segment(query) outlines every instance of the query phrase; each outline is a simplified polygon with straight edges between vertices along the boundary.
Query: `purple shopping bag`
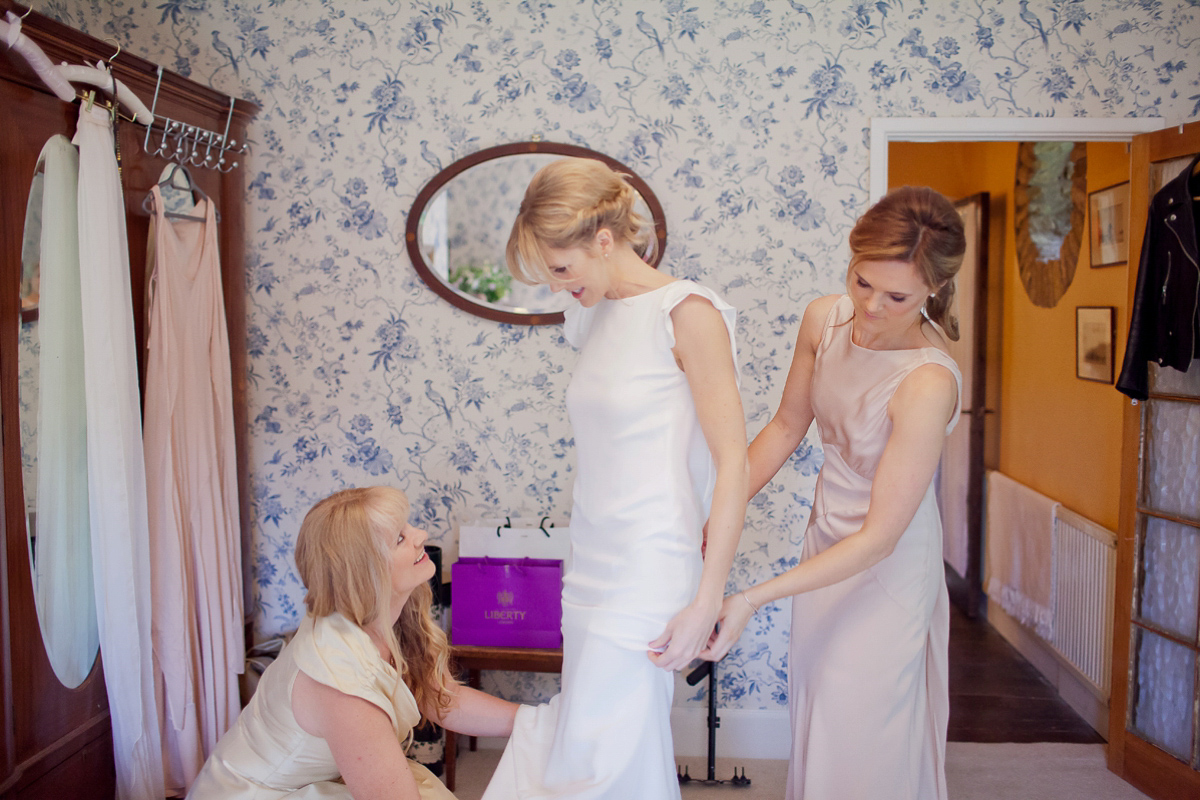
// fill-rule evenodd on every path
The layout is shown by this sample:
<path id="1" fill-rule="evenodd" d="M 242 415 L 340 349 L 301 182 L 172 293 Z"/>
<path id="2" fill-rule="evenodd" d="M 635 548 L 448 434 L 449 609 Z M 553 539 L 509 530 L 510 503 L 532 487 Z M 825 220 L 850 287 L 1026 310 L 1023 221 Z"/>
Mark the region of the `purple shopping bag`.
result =
<path id="1" fill-rule="evenodd" d="M 453 565 L 451 598 L 452 608 L 451 636 L 454 644 L 540 648 L 557 648 L 562 646 L 561 617 L 562 561 L 545 559 L 515 559 L 462 557 Z"/>

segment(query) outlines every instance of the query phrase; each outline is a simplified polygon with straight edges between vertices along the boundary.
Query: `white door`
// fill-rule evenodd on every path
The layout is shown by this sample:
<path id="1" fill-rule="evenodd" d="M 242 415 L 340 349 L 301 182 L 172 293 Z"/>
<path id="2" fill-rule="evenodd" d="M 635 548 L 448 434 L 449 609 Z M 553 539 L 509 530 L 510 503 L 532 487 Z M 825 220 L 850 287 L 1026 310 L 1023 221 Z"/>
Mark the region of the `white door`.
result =
<path id="1" fill-rule="evenodd" d="M 955 202 L 963 221 L 967 244 L 963 265 L 957 277 L 952 313 L 958 319 L 960 339 L 948 348 L 962 374 L 962 417 L 944 446 L 936 487 L 943 528 L 943 558 L 965 583 L 967 590 L 967 613 L 973 617 L 977 609 L 980 579 L 983 488 L 983 456 L 985 404 L 985 374 L 984 364 L 987 329 L 987 245 L 989 193 L 983 192 Z"/>

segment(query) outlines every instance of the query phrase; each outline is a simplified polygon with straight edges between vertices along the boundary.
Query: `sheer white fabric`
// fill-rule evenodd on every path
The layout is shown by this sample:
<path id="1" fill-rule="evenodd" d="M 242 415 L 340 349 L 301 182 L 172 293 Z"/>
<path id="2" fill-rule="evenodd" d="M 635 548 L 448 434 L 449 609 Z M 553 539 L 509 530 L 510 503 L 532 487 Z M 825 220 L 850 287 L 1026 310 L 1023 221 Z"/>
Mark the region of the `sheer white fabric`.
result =
<path id="1" fill-rule="evenodd" d="M 66 224 L 42 226 L 40 238 L 40 293 L 38 326 L 40 340 L 37 456 L 36 531 L 34 588 L 39 622 L 48 657 L 60 681 L 69 688 L 77 687 L 89 674 L 99 646 L 88 515 L 87 437 L 78 231 L 74 223 L 77 217 L 78 153 L 68 139 L 57 135 L 47 141 L 38 160 L 43 167 L 42 220 L 63 220 Z"/>
<path id="2" fill-rule="evenodd" d="M 161 799 L 165 794 L 152 665 L 150 571 L 145 478 L 124 204 L 115 158 L 111 122 L 105 110 L 81 108 L 74 141 L 80 152 L 78 218 L 81 273 L 87 418 L 90 519 L 99 629 L 112 724 L 119 800 Z"/>

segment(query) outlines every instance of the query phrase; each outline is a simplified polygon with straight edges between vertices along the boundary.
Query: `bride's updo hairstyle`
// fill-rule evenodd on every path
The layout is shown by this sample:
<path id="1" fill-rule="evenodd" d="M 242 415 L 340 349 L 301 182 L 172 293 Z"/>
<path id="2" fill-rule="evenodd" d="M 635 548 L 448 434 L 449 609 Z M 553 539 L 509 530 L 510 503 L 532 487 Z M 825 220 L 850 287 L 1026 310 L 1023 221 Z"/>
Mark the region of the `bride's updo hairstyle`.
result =
<path id="1" fill-rule="evenodd" d="M 426 582 L 414 589 L 394 626 L 388 626 L 392 595 L 391 572 L 391 548 L 408 517 L 411 505 L 403 492 L 387 486 L 344 489 L 319 501 L 303 518 L 294 551 L 297 570 L 306 590 L 304 601 L 309 613 L 318 618 L 338 612 L 364 630 L 373 629 L 384 637 L 400 679 L 408 686 L 421 709 L 434 704 L 447 710 L 453 699 L 445 679 L 449 674 L 449 647 L 445 633 L 432 621 L 432 591 Z"/>
<path id="2" fill-rule="evenodd" d="M 566 158 L 549 163 L 536 173 L 527 188 L 507 244 L 506 257 L 508 268 L 515 279 L 526 284 L 545 284 L 553 279 L 543 255 L 543 247 L 559 249 L 579 248 L 590 249 L 597 231 L 608 228 L 618 244 L 627 242 L 642 257 L 648 259 L 655 241 L 652 222 L 635 209 L 640 196 L 624 177 L 600 161 L 588 158 Z"/>
<path id="3" fill-rule="evenodd" d="M 945 196 L 928 187 L 905 186 L 891 191 L 863 214 L 850 233 L 851 267 L 862 261 L 902 261 L 912 264 L 927 285 L 937 292 L 926 300 L 924 309 L 929 318 L 941 325 L 950 339 L 957 341 L 959 337 L 958 321 L 949 311 L 955 292 L 954 278 L 961 266 L 966 247 L 963 225 L 959 213 Z"/>

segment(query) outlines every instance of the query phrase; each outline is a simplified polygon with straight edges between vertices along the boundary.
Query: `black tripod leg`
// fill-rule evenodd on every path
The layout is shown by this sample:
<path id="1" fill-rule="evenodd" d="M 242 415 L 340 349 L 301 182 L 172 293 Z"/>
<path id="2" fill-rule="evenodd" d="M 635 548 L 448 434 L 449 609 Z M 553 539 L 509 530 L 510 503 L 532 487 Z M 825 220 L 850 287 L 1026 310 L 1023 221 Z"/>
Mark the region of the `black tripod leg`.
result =
<path id="1" fill-rule="evenodd" d="M 709 781 L 715 780 L 716 731 L 719 726 L 719 720 L 716 709 L 716 663 L 713 663 L 708 676 L 708 730 L 707 777 Z"/>

